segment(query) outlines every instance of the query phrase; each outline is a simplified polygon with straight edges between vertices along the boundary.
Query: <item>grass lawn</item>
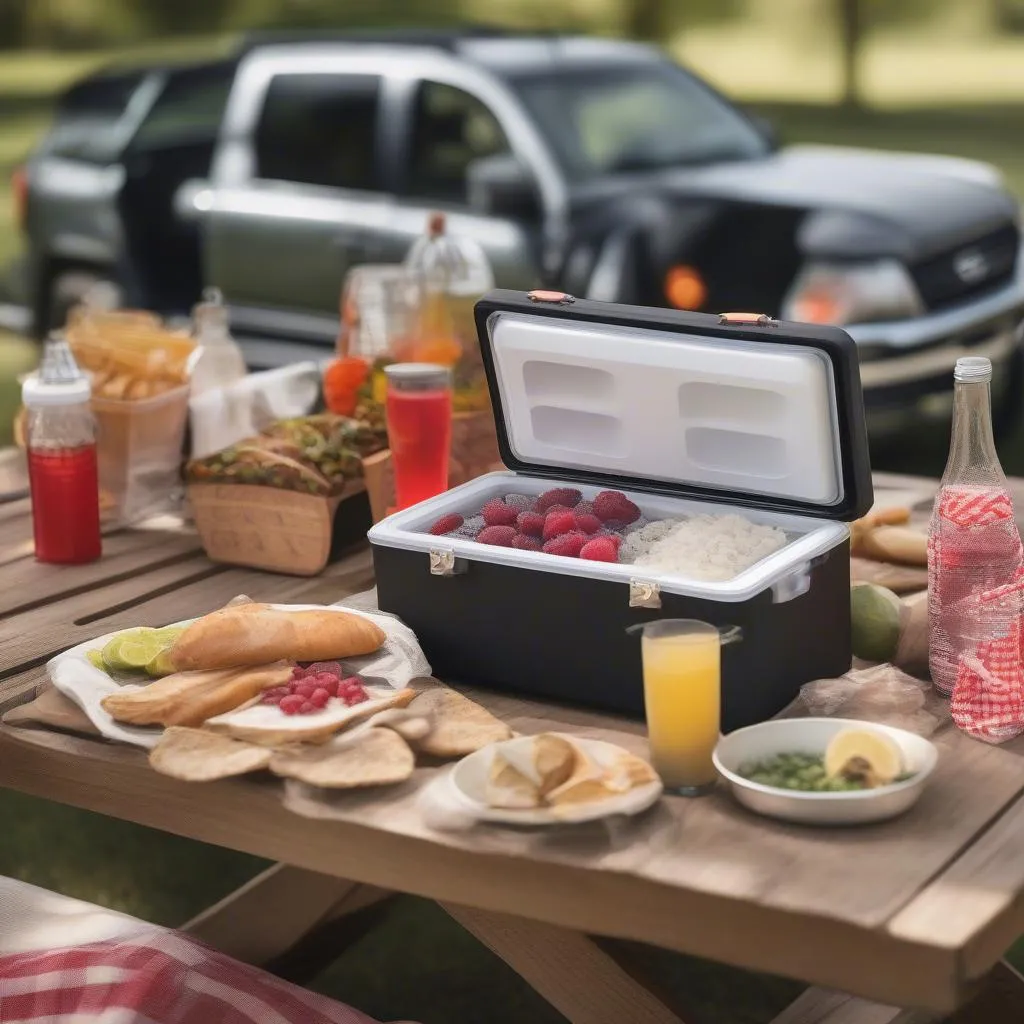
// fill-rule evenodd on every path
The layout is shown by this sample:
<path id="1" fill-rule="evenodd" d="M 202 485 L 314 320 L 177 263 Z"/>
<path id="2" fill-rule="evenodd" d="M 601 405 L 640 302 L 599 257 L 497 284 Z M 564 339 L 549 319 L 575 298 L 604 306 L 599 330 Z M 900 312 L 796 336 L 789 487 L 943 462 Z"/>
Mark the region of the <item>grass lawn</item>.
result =
<path id="1" fill-rule="evenodd" d="M 866 58 L 865 90 L 873 109 L 853 113 L 834 109 L 835 65 L 826 51 L 753 29 L 725 35 L 719 28 L 690 33 L 678 48 L 684 59 L 726 91 L 774 120 L 785 143 L 806 141 L 955 154 L 998 164 L 1014 191 L 1024 197 L 1024 148 L 1020 147 L 1021 101 L 1024 97 L 1024 43 L 939 45 L 892 37 L 873 44 Z M 0 872 L 171 925 L 178 924 L 258 871 L 263 865 L 253 858 L 0 790 Z M 424 901 L 403 898 L 393 905 L 380 929 L 362 940 L 319 979 L 317 987 L 384 1019 L 407 1017 L 428 1023 L 551 1024 L 562 1019 L 519 981 L 511 971 L 437 909 Z M 0 65 L 0 272 L 21 246 L 13 227 L 8 178 L 44 127 L 53 93 L 77 75 L 113 57 L 108 53 L 67 56 L 6 54 Z M 687 994 L 696 1016 L 723 1024 L 758 1024 L 769 1021 L 797 990 L 797 986 L 659 953 L 652 956 L 653 967 L 665 986 Z M 18 400 L 15 376 L 33 364 L 34 348 L 20 340 L 0 333 L 0 445 L 9 442 L 9 426 Z M 898 448 L 878 455 L 883 467 L 938 473 L 949 442 L 943 431 L 910 438 Z M 1007 471 L 1024 475 L 1024 432 L 1001 451 Z M 136 52 L 140 57 L 168 55 L 163 47 Z M 195 52 L 195 43 L 176 44 L 176 52 Z M 220 40 L 201 44 L 214 49 Z"/>

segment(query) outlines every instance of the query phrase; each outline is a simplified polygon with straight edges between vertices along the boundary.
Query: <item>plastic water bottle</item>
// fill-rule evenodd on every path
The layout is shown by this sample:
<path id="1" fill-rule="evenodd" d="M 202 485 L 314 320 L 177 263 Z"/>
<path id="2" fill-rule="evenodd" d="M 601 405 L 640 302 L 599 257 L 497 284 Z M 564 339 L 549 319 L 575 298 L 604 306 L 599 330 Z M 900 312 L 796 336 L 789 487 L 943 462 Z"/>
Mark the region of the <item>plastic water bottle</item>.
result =
<path id="1" fill-rule="evenodd" d="M 954 409 L 950 452 L 936 500 L 929 533 L 928 561 L 929 587 L 930 664 L 932 680 L 937 690 L 948 697 L 955 686 L 962 656 L 975 654 L 980 643 L 1006 635 L 1020 609 L 985 597 L 1002 586 L 1012 589 L 1022 562 L 1022 548 L 1006 479 L 996 452 L 992 427 L 990 387 L 993 367 L 986 357 L 959 358 L 954 371 Z"/>
<path id="2" fill-rule="evenodd" d="M 196 305 L 193 311 L 194 334 L 202 350 L 191 377 L 191 394 L 195 396 L 216 388 L 224 388 L 245 377 L 247 370 L 243 354 L 230 332 L 228 311 L 217 288 L 207 288 L 204 293 L 202 302 Z"/>

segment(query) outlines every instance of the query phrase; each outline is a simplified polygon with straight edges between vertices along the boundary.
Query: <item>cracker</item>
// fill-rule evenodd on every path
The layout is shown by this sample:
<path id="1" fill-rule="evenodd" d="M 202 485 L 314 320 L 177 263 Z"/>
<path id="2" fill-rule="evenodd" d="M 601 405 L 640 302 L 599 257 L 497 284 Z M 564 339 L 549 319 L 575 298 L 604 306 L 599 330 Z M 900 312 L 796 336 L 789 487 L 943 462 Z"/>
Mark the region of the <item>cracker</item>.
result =
<path id="1" fill-rule="evenodd" d="M 425 737 L 414 742 L 416 749 L 422 753 L 441 758 L 461 757 L 475 752 L 491 743 L 507 740 L 513 735 L 511 729 L 479 704 L 448 687 L 438 686 L 426 690 L 416 697 L 408 707 L 411 712 L 426 716 L 432 721 L 433 727 Z"/>
<path id="2" fill-rule="evenodd" d="M 322 788 L 345 789 L 394 784 L 407 780 L 412 775 L 415 763 L 413 752 L 405 741 L 396 732 L 386 728 L 373 728 L 360 737 L 337 741 L 321 746 L 304 748 L 300 747 L 275 753 L 270 763 L 270 770 L 276 774 Z"/>
<path id="3" fill-rule="evenodd" d="M 150 765 L 159 773 L 184 781 L 210 781 L 249 773 L 267 768 L 273 756 L 273 751 L 201 729 L 175 726 L 167 729 L 149 756 Z"/>

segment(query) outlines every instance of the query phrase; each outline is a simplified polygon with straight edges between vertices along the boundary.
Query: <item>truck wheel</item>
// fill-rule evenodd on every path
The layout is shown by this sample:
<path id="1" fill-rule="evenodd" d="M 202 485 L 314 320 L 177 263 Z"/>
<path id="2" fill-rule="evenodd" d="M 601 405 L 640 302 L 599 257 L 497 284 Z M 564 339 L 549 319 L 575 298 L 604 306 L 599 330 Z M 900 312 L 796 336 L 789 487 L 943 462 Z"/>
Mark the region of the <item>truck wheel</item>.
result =
<path id="1" fill-rule="evenodd" d="M 116 282 L 100 273 L 82 270 L 74 270 L 58 274 L 52 282 L 46 306 L 46 318 L 44 336 L 50 331 L 64 328 L 70 310 L 84 301 L 92 288 L 98 285 L 110 286 L 117 298 L 118 305 L 123 299 L 123 290 Z"/>

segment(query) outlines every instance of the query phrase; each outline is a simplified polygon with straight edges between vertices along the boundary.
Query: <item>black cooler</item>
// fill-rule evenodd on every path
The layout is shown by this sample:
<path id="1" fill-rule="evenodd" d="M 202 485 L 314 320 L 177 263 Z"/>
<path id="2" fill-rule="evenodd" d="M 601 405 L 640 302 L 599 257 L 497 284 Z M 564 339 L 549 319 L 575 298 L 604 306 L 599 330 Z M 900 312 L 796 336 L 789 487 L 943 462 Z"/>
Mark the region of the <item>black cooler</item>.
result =
<path id="1" fill-rule="evenodd" d="M 414 630 L 436 674 L 444 679 L 636 715 L 644 713 L 640 642 L 626 627 L 658 618 L 686 618 L 742 627 L 743 640 L 722 649 L 723 729 L 727 731 L 768 718 L 790 703 L 804 682 L 843 674 L 851 665 L 849 532 L 845 523 L 866 513 L 873 499 L 856 347 L 847 334 L 836 328 L 789 324 L 750 314 L 705 315 L 576 300 L 558 293 L 496 291 L 476 305 L 476 318 L 506 471 L 481 477 L 379 522 L 370 532 L 380 608 L 399 616 Z M 428 528 L 448 511 L 472 516 L 490 499 L 510 493 L 536 495 L 561 484 L 578 488 L 588 500 L 606 488 L 624 491 L 649 520 L 731 512 L 785 531 L 786 546 L 725 581 L 699 581 L 635 565 L 593 561 L 483 544 L 454 536 L 432 537 Z"/>

